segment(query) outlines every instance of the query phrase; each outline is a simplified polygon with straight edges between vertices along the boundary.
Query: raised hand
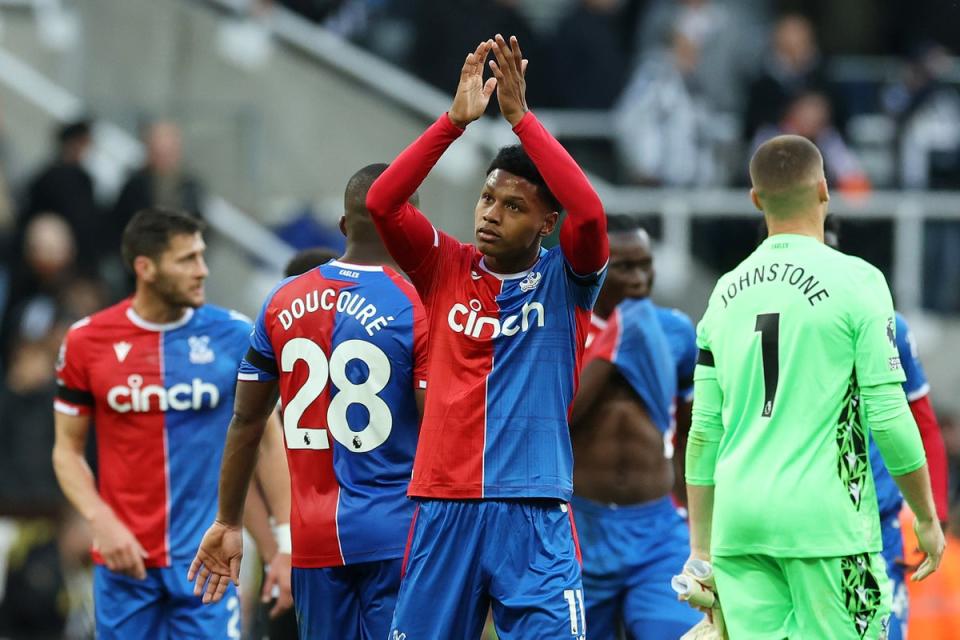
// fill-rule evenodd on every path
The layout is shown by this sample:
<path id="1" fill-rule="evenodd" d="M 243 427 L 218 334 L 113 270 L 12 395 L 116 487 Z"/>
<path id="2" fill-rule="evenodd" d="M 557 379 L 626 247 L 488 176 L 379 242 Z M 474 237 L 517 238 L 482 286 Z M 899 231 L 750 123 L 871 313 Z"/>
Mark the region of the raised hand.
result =
<path id="1" fill-rule="evenodd" d="M 497 34 L 492 46 L 496 61 L 490 60 L 490 66 L 496 79 L 497 96 L 501 112 L 505 119 L 514 127 L 528 111 L 525 98 L 525 77 L 528 61 L 523 58 L 518 41 L 515 36 L 511 36 L 509 46 L 501 34 Z"/>
<path id="2" fill-rule="evenodd" d="M 231 581 L 239 587 L 239 573 L 242 554 L 242 535 L 240 527 L 232 527 L 216 520 L 206 532 L 196 555 L 188 571 L 187 580 L 195 581 L 194 594 L 201 597 L 204 604 L 220 601 Z"/>
<path id="3" fill-rule="evenodd" d="M 485 61 L 493 44 L 489 39 L 479 44 L 475 51 L 467 55 L 462 68 L 458 87 L 451 107 L 448 112 L 448 116 L 453 124 L 460 128 L 464 128 L 471 122 L 482 116 L 497 85 L 497 80 L 492 77 L 484 81 L 483 77 Z"/>

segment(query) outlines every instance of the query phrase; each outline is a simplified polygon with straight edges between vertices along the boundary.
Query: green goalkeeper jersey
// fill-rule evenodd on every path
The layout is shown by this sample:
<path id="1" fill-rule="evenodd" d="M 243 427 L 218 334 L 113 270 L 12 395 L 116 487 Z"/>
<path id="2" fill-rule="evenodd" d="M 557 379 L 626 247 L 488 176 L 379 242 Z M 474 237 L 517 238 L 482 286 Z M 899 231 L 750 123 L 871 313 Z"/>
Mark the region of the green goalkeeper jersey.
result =
<path id="1" fill-rule="evenodd" d="M 830 557 L 882 550 L 875 488 L 869 462 L 868 432 L 859 402 L 859 387 L 904 381 L 895 340 L 895 321 L 890 293 L 881 272 L 862 260 L 837 252 L 812 237 L 785 234 L 770 237 L 738 267 L 720 278 L 698 329 L 699 360 L 695 376 L 697 383 L 715 378 L 722 394 L 722 434 L 716 459 L 712 551 L 715 555 L 763 554 L 778 557 Z"/>

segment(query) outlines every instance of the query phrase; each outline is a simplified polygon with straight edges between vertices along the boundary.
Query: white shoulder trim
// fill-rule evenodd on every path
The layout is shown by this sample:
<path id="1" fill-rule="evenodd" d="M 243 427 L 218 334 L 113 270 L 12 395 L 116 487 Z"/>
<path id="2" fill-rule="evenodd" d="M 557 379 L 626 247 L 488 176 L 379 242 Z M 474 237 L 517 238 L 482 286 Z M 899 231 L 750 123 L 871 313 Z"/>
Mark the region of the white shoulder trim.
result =
<path id="1" fill-rule="evenodd" d="M 91 317 L 87 316 L 73 323 L 70 327 L 71 330 L 75 330 L 87 325 L 91 323 Z"/>

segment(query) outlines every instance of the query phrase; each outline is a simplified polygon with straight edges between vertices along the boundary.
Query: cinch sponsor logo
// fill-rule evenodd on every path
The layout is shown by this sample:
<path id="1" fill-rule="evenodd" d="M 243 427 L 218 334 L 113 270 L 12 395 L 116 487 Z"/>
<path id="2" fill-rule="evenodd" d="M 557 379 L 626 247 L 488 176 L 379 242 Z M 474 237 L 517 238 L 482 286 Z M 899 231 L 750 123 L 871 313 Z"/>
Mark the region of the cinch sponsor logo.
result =
<path id="1" fill-rule="evenodd" d="M 204 408 L 215 408 L 219 402 L 219 389 L 213 384 L 194 377 L 190 384 L 184 383 L 175 384 L 168 389 L 159 385 L 143 385 L 143 377 L 137 374 L 129 375 L 126 386 L 113 386 L 107 393 L 107 404 L 118 413 L 137 412 L 148 412 L 153 410 L 166 411 L 170 410 L 179 411 L 198 410 Z"/>
<path id="2" fill-rule="evenodd" d="M 460 303 L 453 304 L 448 314 L 448 325 L 454 332 L 464 334 L 474 338 L 481 338 L 494 339 L 502 336 L 512 336 L 520 332 L 527 332 L 532 326 L 543 327 L 545 323 L 545 311 L 543 305 L 538 302 L 527 302 L 522 308 L 520 314 L 512 315 L 502 319 L 491 317 L 479 316 L 482 306 L 478 300 L 472 299 L 468 306 Z"/>

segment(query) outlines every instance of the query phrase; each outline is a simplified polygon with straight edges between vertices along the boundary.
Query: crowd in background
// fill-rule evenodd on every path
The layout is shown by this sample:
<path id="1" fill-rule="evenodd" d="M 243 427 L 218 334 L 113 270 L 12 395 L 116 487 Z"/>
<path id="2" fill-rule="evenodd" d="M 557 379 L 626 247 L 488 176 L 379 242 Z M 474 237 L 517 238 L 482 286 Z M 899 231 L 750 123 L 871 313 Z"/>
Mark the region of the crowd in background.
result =
<path id="1" fill-rule="evenodd" d="M 281 4 L 399 65 L 442 90 L 450 90 L 466 50 L 492 33 L 516 34 L 530 63 L 528 71 L 528 102 L 537 109 L 591 110 L 609 119 L 608 135 L 594 139 L 578 135 L 564 142 L 588 169 L 612 182 L 654 187 L 707 188 L 747 185 L 746 161 L 761 142 L 783 132 L 806 136 L 821 147 L 832 188 L 855 198 L 875 189 L 960 189 L 960 74 L 952 56 L 960 51 L 960 35 L 948 26 L 960 18 L 960 8 L 942 0 L 843 1 L 803 0 L 260 0 L 263 5 Z M 925 225 L 923 306 L 946 314 L 960 311 L 960 223 L 933 220 Z M 846 247 L 890 274 L 892 255 L 881 247 L 891 247 L 892 227 L 871 223 L 856 228 L 859 247 Z M 744 229 L 727 234 L 706 222 L 699 233 L 723 248 L 707 247 L 704 257 L 717 270 L 731 269 L 742 255 Z"/>
<path id="2" fill-rule="evenodd" d="M 812 138 L 823 150 L 832 187 L 855 193 L 879 186 L 913 189 L 960 189 L 960 94 L 950 55 L 960 50 L 960 33 L 949 20 L 937 20 L 937 0 L 771 2 L 752 0 L 275 0 L 405 67 L 441 89 L 451 90 L 468 43 L 498 32 L 517 35 L 529 59 L 529 101 L 538 108 L 605 110 L 613 122 L 608 152 L 617 162 L 592 168 L 617 182 L 652 186 L 703 187 L 745 184 L 745 157 L 762 141 L 781 132 Z M 89 535 L 82 521 L 66 508 L 52 472 L 54 370 L 60 341 L 69 324 L 130 293 L 132 278 L 124 269 L 118 252 L 122 229 L 136 210 L 149 205 L 174 206 L 202 216 L 203 186 L 183 164 L 179 127 L 158 120 L 143 127 L 146 158 L 111 202 L 101 202 L 85 161 L 91 145 L 91 122 L 77 121 L 57 129 L 48 163 L 15 178 L 0 129 L 0 514 L 0 636 L 90 637 Z M 960 224 L 941 222 L 928 225 L 925 307 L 945 311 L 960 311 Z M 832 63 L 838 55 L 896 56 L 898 64 L 862 80 L 853 79 Z M 960 422 L 941 415 L 951 467 L 951 499 L 960 503 Z"/>
<path id="3" fill-rule="evenodd" d="M 467 45 L 499 32 L 517 35 L 529 60 L 529 102 L 539 108 L 611 110 L 614 118 L 614 142 L 620 161 L 614 176 L 623 182 L 675 186 L 710 186 L 744 183 L 743 159 L 763 140 L 784 130 L 814 138 L 824 150 L 831 179 L 842 188 L 860 189 L 871 182 L 908 188 L 950 188 L 960 176 L 960 99 L 949 54 L 957 51 L 960 36 L 945 26 L 955 14 L 937 10 L 949 4 L 938 0 L 876 2 L 853 0 L 841 3 L 804 0 L 275 0 L 408 69 L 431 84 L 447 90 L 456 77 Z M 861 161 L 851 147 L 868 149 L 875 140 L 857 128 L 864 115 L 883 115 L 891 125 L 889 139 L 895 164 L 885 167 L 877 154 Z M 900 64 L 857 77 L 834 64 L 840 56 L 894 56 Z"/>

